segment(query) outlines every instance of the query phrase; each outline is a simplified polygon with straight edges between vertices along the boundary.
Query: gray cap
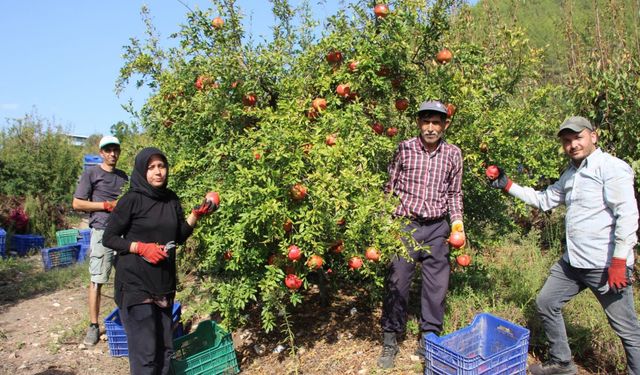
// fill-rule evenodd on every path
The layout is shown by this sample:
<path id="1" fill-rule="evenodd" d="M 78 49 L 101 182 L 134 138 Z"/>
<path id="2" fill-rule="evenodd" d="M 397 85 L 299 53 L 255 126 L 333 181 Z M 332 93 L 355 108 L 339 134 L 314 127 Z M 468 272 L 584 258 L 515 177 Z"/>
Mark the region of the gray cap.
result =
<path id="1" fill-rule="evenodd" d="M 423 112 L 428 112 L 426 111 L 442 113 L 446 115 L 448 114 L 447 108 L 444 104 L 439 101 L 433 100 L 428 100 L 430 101 L 425 101 L 421 103 L 417 113 L 419 115 Z"/>
<path id="2" fill-rule="evenodd" d="M 594 128 L 590 121 L 583 117 L 579 116 L 574 116 L 566 119 L 561 125 L 558 132 L 558 136 L 563 131 L 568 129 L 573 132 L 579 133 L 586 129 L 587 129 L 593 132 Z"/>

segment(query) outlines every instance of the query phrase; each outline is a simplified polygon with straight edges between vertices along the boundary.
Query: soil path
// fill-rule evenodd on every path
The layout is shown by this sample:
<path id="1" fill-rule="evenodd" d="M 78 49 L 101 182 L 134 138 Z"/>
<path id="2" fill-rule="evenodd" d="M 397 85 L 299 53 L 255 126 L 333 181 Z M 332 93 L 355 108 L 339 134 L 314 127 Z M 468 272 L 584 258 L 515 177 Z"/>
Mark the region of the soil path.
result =
<path id="1" fill-rule="evenodd" d="M 94 347 L 88 347 L 81 343 L 87 322 L 86 288 L 76 287 L 33 297 L 11 305 L 2 306 L 0 310 L 0 328 L 3 336 L 0 340 L 0 374 L 37 374 L 60 375 L 83 374 L 128 374 L 128 362 L 126 358 L 116 358 L 109 356 L 107 343 L 102 340 Z M 113 302 L 108 298 L 103 298 L 102 312 L 106 314 L 113 308 Z"/>

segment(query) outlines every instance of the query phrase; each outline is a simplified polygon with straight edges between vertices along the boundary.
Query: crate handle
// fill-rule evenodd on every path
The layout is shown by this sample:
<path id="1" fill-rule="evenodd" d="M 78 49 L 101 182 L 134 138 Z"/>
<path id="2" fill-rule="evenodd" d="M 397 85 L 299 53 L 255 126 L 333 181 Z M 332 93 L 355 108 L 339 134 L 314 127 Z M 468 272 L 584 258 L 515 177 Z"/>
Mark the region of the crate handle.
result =
<path id="1" fill-rule="evenodd" d="M 512 329 L 502 325 L 500 325 L 496 328 L 504 334 L 508 335 L 512 338 L 515 338 L 515 334 L 514 334 Z"/>
<path id="2" fill-rule="evenodd" d="M 451 371 L 455 371 L 455 368 L 445 363 L 444 362 L 434 358 L 432 362 L 428 363 L 427 370 L 430 367 L 431 370 L 438 370 L 443 371 L 446 373 L 451 373 Z"/>

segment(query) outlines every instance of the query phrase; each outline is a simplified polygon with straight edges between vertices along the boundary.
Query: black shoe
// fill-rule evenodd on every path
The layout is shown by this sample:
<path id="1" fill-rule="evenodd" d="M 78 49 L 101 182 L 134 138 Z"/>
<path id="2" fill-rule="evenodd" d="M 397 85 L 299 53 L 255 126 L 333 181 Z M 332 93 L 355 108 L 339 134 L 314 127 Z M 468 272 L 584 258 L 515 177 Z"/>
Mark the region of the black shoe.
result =
<path id="1" fill-rule="evenodd" d="M 396 340 L 396 334 L 393 332 L 384 332 L 384 338 L 383 349 L 381 354 L 378 360 L 377 365 L 381 368 L 386 369 L 393 368 L 394 366 L 395 357 L 399 351 L 399 349 Z"/>
<path id="2" fill-rule="evenodd" d="M 577 368 L 573 362 L 574 361 L 565 362 L 561 362 L 550 360 L 541 364 L 535 364 L 529 367 L 529 372 L 533 375 L 572 375 L 577 374 Z"/>
<path id="3" fill-rule="evenodd" d="M 418 344 L 414 354 L 419 357 L 421 361 L 425 360 L 426 353 L 426 349 L 424 337 L 427 332 L 424 332 L 419 335 L 418 340 Z"/>

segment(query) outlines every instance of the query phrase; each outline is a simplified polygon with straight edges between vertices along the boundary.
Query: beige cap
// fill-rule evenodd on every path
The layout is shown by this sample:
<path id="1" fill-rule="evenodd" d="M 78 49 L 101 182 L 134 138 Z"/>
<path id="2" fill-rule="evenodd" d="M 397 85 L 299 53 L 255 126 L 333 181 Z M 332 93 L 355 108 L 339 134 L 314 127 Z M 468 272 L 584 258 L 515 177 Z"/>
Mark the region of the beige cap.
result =
<path id="1" fill-rule="evenodd" d="M 570 130 L 574 132 L 578 133 L 586 129 L 592 130 L 593 132 L 594 128 L 590 121 L 583 117 L 579 116 L 573 116 L 566 119 L 561 125 L 558 132 L 558 136 L 563 130 Z"/>

